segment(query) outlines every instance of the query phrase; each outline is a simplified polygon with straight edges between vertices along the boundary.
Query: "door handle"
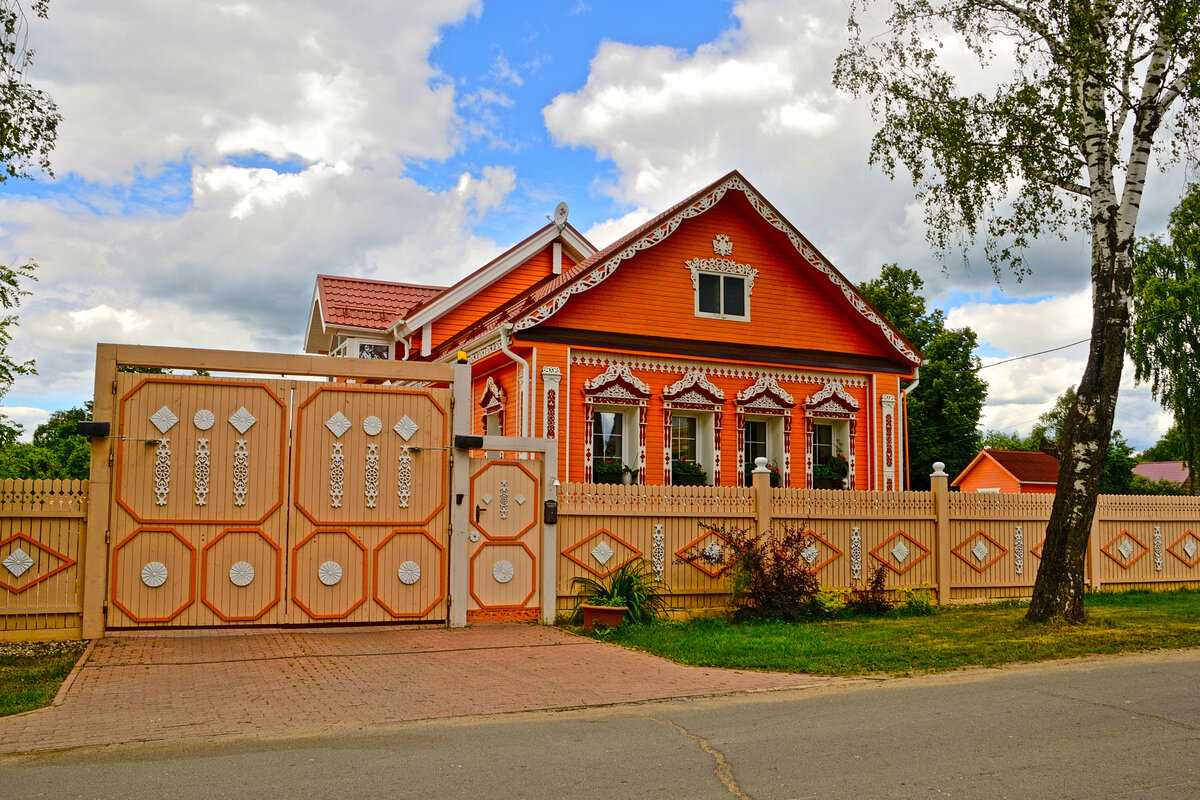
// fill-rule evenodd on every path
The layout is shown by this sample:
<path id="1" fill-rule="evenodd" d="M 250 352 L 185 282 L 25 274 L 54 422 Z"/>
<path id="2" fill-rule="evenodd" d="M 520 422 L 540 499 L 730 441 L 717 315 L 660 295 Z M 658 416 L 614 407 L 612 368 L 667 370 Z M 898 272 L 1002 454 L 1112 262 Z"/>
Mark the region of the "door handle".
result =
<path id="1" fill-rule="evenodd" d="M 475 510 L 475 523 L 478 524 L 480 520 L 480 514 L 487 510 L 484 506 L 476 505 Z"/>

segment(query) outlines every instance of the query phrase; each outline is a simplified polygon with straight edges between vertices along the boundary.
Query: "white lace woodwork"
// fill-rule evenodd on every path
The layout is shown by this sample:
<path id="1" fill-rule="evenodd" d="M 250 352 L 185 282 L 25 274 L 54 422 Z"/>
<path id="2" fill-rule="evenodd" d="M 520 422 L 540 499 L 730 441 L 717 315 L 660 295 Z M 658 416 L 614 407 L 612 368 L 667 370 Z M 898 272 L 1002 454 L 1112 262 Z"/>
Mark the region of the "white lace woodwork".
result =
<path id="1" fill-rule="evenodd" d="M 714 253 L 719 256 L 728 256 L 732 255 L 733 249 L 733 244 L 730 237 L 725 234 L 716 234 L 712 243 Z"/>
<path id="2" fill-rule="evenodd" d="M 810 385 L 820 387 L 833 380 L 845 387 L 867 389 L 869 384 L 867 380 L 853 375 L 825 372 L 819 373 L 800 370 L 776 369 L 747 365 L 720 363 L 707 363 L 699 367 L 696 362 L 665 358 L 641 357 L 584 351 L 572 353 L 571 364 L 584 366 L 607 368 L 615 364 L 640 372 L 665 373 L 676 374 L 701 367 L 708 376 L 753 381 L 765 376 L 780 382 Z"/>
<path id="3" fill-rule="evenodd" d="M 242 435 L 257 422 L 256 418 L 242 405 L 229 419 L 230 424 Z"/>
<path id="4" fill-rule="evenodd" d="M 178 421 L 177 416 L 172 412 L 170 408 L 164 405 L 150 417 L 151 424 L 152 422 L 162 435 L 168 432 Z"/>
<path id="5" fill-rule="evenodd" d="M 647 416 L 647 404 L 651 393 L 649 385 L 632 374 L 628 366 L 621 364 L 611 364 L 607 371 L 584 383 L 584 481 L 591 483 L 594 456 L 593 425 L 594 405 L 612 405 L 637 407 L 639 412 L 639 445 L 637 465 L 639 483 L 646 483 L 646 440 L 645 431 Z"/>
<path id="6" fill-rule="evenodd" d="M 851 575 L 853 580 L 861 580 L 862 555 L 860 527 L 856 526 L 852 528 L 851 539 Z"/>
<path id="7" fill-rule="evenodd" d="M 896 406 L 896 396 L 891 394 L 883 394 L 881 398 L 883 421 L 884 446 L 883 461 L 883 491 L 896 491 L 896 444 L 895 440 L 896 428 L 895 412 Z"/>
<path id="8" fill-rule="evenodd" d="M 382 431 L 383 425 L 382 420 L 377 416 L 372 415 L 364 418 L 362 425 L 364 432 L 369 436 L 376 436 Z"/>
<path id="9" fill-rule="evenodd" d="M 195 453 L 194 476 L 194 488 L 195 506 L 206 506 L 209 489 L 210 467 L 210 455 L 209 440 L 201 437 L 197 442 Z"/>
<path id="10" fill-rule="evenodd" d="M 168 580 L 168 570 L 165 564 L 158 561 L 152 561 L 145 564 L 141 571 L 141 580 L 148 588 L 157 588 L 162 586 Z"/>
<path id="11" fill-rule="evenodd" d="M 500 501 L 499 508 L 501 520 L 508 520 L 509 498 L 508 484 L 507 480 L 500 480 Z"/>
<path id="12" fill-rule="evenodd" d="M 601 283 L 616 271 L 619 265 L 639 252 L 654 246 L 665 240 L 686 220 L 699 216 L 715 206 L 730 189 L 742 192 L 751 205 L 768 224 L 785 234 L 796 251 L 806 262 L 825 276 L 842 294 L 854 309 L 869 322 L 879 328 L 890 344 L 909 362 L 917 366 L 921 359 L 888 323 L 875 311 L 849 282 L 820 256 L 818 252 L 785 220 L 780 216 L 737 175 L 732 175 L 718 185 L 609 258 L 602 265 L 579 280 L 564 287 L 556 294 L 514 324 L 515 330 L 523 330 L 544 322 L 560 310 L 571 296 L 587 291 Z"/>
<path id="13" fill-rule="evenodd" d="M 368 446 L 365 468 L 365 486 L 364 491 L 367 508 L 376 508 L 379 491 L 379 445 L 371 442 Z M 380 420 L 376 434 L 383 428 Z M 377 417 L 369 418 L 379 421 Z"/>
<path id="14" fill-rule="evenodd" d="M 1160 526 L 1155 526 L 1153 534 L 1153 548 L 1155 571 L 1159 572 L 1163 572 L 1163 539 Z"/>
<path id="15" fill-rule="evenodd" d="M 215 415 L 211 410 L 205 409 L 201 409 L 196 412 L 193 417 L 193 424 L 198 430 L 205 431 L 210 430 L 215 424 Z"/>
<path id="16" fill-rule="evenodd" d="M 694 258 L 686 261 L 686 265 L 690 272 L 694 291 L 699 291 L 699 274 L 703 272 L 731 275 L 746 278 L 747 294 L 752 294 L 753 286 L 758 270 L 749 265 L 722 258 Z"/>
<path id="17" fill-rule="evenodd" d="M 665 568 L 665 547 L 664 524 L 656 522 L 653 535 L 652 556 L 653 569 L 656 581 L 662 582 Z"/>
<path id="18" fill-rule="evenodd" d="M 507 398 L 505 390 L 497 384 L 493 376 L 489 376 L 487 380 L 479 402 L 482 411 L 481 422 L 481 428 L 485 433 L 488 431 L 487 416 L 497 414 L 498 429 L 501 436 L 505 432 L 505 411 L 507 404 Z"/>
<path id="19" fill-rule="evenodd" d="M 397 473 L 397 492 L 400 508 L 408 509 L 412 491 L 412 458 L 410 446 L 404 445 L 398 458 Z"/>
<path id="20" fill-rule="evenodd" d="M 170 460 L 171 454 L 168 438 L 164 437 L 159 441 L 156 451 L 155 468 L 154 472 L 155 478 L 155 487 L 156 505 L 165 506 L 168 500 L 170 485 L 171 464 Z"/>
<path id="21" fill-rule="evenodd" d="M 712 413 L 714 426 L 713 461 L 711 468 L 712 485 L 720 485 L 722 408 L 725 399 L 723 391 L 709 380 L 702 370 L 689 370 L 676 382 L 664 388 L 662 395 L 665 425 L 664 430 L 664 463 L 667 471 L 665 483 L 671 483 L 671 430 L 673 412 L 680 410 L 693 410 Z"/>
<path id="22" fill-rule="evenodd" d="M 1024 538 L 1022 526 L 1016 525 L 1014 533 L 1014 546 L 1013 550 L 1014 556 L 1014 567 L 1016 575 L 1022 575 L 1024 563 Z"/>
<path id="23" fill-rule="evenodd" d="M 245 439 L 237 439 L 233 467 L 233 493 L 235 506 L 245 506 L 248 489 L 249 467 L 249 455 Z"/>
<path id="24" fill-rule="evenodd" d="M 791 450 L 790 443 L 792 409 L 795 403 L 793 397 L 780 386 L 775 378 L 765 375 L 760 375 L 754 384 L 738 393 L 736 399 L 737 441 L 738 453 L 737 486 L 745 485 L 746 469 L 750 466 L 745 463 L 745 418 L 747 413 L 776 416 L 782 417 L 784 422 L 784 442 L 782 462 L 780 466 L 781 478 L 781 485 L 786 488 L 789 484 Z"/>
<path id="25" fill-rule="evenodd" d="M 562 371 L 557 367 L 544 367 L 541 373 L 543 384 L 543 403 L 542 408 L 543 434 L 544 438 L 557 438 L 558 430 L 558 405 L 559 388 L 562 377 Z"/>
<path id="26" fill-rule="evenodd" d="M 344 482 L 344 455 L 342 442 L 335 442 L 332 447 L 330 458 L 330 504 L 332 508 L 340 508 L 342 502 Z"/>

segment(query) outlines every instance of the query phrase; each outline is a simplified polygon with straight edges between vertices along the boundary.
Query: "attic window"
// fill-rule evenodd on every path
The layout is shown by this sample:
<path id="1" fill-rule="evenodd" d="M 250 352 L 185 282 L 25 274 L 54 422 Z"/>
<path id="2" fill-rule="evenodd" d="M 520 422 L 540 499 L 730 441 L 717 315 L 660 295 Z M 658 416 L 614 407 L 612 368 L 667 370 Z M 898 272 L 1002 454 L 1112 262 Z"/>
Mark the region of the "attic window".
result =
<path id="1" fill-rule="evenodd" d="M 748 265 L 736 263 L 728 259 L 692 259 L 686 263 L 691 272 L 695 296 L 695 316 L 745 321 L 750 319 L 749 301 L 757 271 Z"/>

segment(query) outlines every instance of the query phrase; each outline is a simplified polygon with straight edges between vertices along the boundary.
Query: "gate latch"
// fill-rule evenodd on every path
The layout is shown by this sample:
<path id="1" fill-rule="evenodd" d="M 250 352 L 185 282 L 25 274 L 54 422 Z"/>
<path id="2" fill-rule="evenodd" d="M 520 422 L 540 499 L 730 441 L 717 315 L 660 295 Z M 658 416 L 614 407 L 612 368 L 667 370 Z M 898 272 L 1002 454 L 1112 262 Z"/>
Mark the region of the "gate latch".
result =
<path id="1" fill-rule="evenodd" d="M 487 508 L 476 504 L 475 511 L 475 522 L 477 525 L 480 521 L 480 516 Z"/>

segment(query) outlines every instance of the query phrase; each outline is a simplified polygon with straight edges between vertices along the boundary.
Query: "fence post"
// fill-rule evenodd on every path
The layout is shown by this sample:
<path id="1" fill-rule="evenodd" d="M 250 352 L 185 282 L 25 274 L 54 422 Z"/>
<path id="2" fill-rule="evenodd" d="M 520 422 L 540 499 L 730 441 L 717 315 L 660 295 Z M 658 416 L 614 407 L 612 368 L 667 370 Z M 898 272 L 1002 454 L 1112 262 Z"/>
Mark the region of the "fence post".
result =
<path id="1" fill-rule="evenodd" d="M 82 637 L 86 639 L 101 638 L 105 631 L 105 605 L 107 593 L 107 563 L 113 467 L 109 463 L 113 451 L 112 438 L 92 438 L 91 443 L 91 455 L 87 518 L 83 540 L 81 566 L 83 579 L 82 610 Z M 92 420 L 110 422 L 110 437 L 120 435 L 115 418 L 116 345 L 100 343 L 97 347 Z"/>
<path id="2" fill-rule="evenodd" d="M 948 604 L 951 596 L 950 588 L 951 546 L 949 504 L 949 476 L 944 470 L 945 464 L 939 461 L 933 464 L 934 471 L 931 475 L 931 487 L 933 495 L 935 520 L 934 533 L 936 561 L 937 589 L 938 603 Z"/>
<path id="3" fill-rule="evenodd" d="M 470 450 L 454 448 L 451 481 L 451 532 L 449 546 L 449 627 L 465 627 L 467 623 L 468 589 L 468 564 L 469 509 L 464 503 L 469 494 L 470 470 Z M 453 417 L 451 435 L 470 435 L 470 423 L 471 366 L 463 359 L 454 365 L 453 388 Z"/>
<path id="4" fill-rule="evenodd" d="M 771 529 L 773 522 L 772 511 L 773 493 L 770 484 L 771 472 L 767 467 L 767 458 L 758 456 L 755 460 L 755 467 L 752 471 L 752 488 L 755 494 L 757 531 L 760 535 Z"/>

